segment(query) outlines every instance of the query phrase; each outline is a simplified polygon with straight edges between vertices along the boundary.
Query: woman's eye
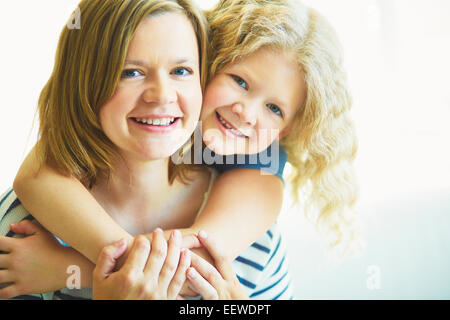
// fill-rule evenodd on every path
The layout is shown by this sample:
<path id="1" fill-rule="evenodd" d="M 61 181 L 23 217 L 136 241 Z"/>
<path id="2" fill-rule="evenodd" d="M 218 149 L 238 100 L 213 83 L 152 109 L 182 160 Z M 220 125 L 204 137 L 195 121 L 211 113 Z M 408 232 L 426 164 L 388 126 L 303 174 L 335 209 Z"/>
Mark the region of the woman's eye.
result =
<path id="1" fill-rule="evenodd" d="M 232 77 L 237 84 L 246 90 L 248 90 L 248 86 L 246 82 L 241 77 L 234 75 L 232 75 Z"/>
<path id="2" fill-rule="evenodd" d="M 279 107 L 274 104 L 267 104 L 267 106 L 271 112 L 272 112 L 277 115 L 282 116 L 282 113 Z"/>
<path id="3" fill-rule="evenodd" d="M 127 69 L 122 72 L 121 78 L 132 78 L 140 76 L 142 76 L 142 73 L 139 71 L 135 69 Z"/>
<path id="4" fill-rule="evenodd" d="M 175 69 L 174 69 L 173 73 L 178 76 L 185 76 L 190 74 L 193 72 L 189 69 L 184 67 L 180 67 Z"/>

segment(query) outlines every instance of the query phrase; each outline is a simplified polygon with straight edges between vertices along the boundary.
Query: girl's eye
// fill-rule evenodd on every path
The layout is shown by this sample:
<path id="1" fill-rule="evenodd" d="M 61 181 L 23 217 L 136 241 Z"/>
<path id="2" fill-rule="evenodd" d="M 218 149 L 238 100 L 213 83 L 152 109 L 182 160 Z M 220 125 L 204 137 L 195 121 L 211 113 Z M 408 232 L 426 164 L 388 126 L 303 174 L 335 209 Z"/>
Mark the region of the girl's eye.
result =
<path id="1" fill-rule="evenodd" d="M 142 76 L 142 73 L 139 71 L 135 69 L 127 69 L 122 72 L 121 78 L 132 78 L 140 76 Z"/>
<path id="2" fill-rule="evenodd" d="M 178 67 L 180 68 L 176 68 L 173 72 L 175 75 L 180 76 L 186 76 L 193 73 L 192 72 L 190 69 L 183 67 Z"/>
<path id="3" fill-rule="evenodd" d="M 271 112 L 272 112 L 277 115 L 282 116 L 282 113 L 279 107 L 274 104 L 267 104 L 267 106 Z"/>
<path id="4" fill-rule="evenodd" d="M 248 90 L 248 86 L 246 82 L 240 77 L 235 75 L 231 75 L 235 82 L 240 86 L 246 90 Z"/>

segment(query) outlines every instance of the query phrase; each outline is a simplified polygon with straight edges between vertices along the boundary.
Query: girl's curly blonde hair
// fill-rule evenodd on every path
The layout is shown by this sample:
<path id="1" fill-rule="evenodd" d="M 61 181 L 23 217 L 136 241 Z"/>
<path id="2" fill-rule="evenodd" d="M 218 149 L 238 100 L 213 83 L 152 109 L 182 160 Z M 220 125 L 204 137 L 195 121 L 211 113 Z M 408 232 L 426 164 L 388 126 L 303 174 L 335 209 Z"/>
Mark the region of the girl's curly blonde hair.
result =
<path id="1" fill-rule="evenodd" d="M 206 13 L 210 26 L 209 79 L 224 67 L 235 60 L 246 56 L 263 47 L 294 52 L 299 66 L 304 70 L 307 95 L 303 105 L 299 107 L 290 133 L 280 141 L 288 155 L 288 160 L 293 169 L 289 178 L 296 202 L 302 205 L 308 218 L 328 237 L 329 247 L 347 251 L 359 237 L 358 216 L 354 207 L 359 194 L 353 167 L 353 163 L 357 150 L 357 142 L 354 125 L 350 117 L 350 111 L 352 103 L 347 86 L 346 74 L 343 67 L 342 51 L 334 30 L 324 18 L 314 10 L 301 5 L 298 0 L 220 0 L 216 7 Z"/>

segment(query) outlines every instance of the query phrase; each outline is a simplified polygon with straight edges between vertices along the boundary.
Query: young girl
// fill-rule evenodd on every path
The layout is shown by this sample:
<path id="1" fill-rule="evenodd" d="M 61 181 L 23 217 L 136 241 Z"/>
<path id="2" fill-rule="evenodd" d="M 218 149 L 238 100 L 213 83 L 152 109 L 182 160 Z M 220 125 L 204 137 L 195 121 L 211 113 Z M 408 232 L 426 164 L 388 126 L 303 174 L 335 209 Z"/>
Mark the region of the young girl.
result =
<path id="1" fill-rule="evenodd" d="M 317 13 L 292 1 L 221 1 L 208 15 L 211 31 L 210 81 L 205 93 L 202 115 L 203 135 L 206 145 L 220 154 L 259 152 L 267 146 L 267 130 L 279 130 L 281 142 L 294 169 L 291 179 L 294 196 L 298 199 L 305 193 L 309 205 L 303 203 L 308 210 L 317 212 L 317 223 L 336 238 L 334 244 L 339 243 L 352 221 L 346 213 L 350 212 L 356 198 L 356 190 L 351 164 L 356 151 L 356 141 L 349 115 L 350 103 L 338 45 L 333 31 Z M 30 172 L 34 170 L 28 168 L 15 186 L 23 202 L 44 226 L 93 260 L 104 245 L 120 238 L 123 234 L 90 198 L 88 193 L 74 181 L 44 167 L 36 178 Z M 263 225 L 270 226 L 275 219 L 279 209 L 274 211 L 265 201 L 280 203 L 281 199 L 273 193 L 279 193 L 267 183 L 277 177 L 261 175 L 255 170 L 231 170 L 222 174 L 212 189 L 209 199 L 200 216 L 185 233 L 205 229 L 223 244 L 221 248 L 237 255 L 264 231 Z M 242 256 L 235 260 L 235 268 L 241 264 L 255 273 L 259 268 L 264 277 L 256 277 L 257 284 L 245 279 L 240 279 L 252 297 L 290 298 L 289 280 L 282 254 L 273 269 L 266 268 L 280 249 L 280 236 L 271 230 L 264 235 L 268 247 L 262 246 L 260 240 L 247 250 L 253 250 L 248 259 Z M 90 236 L 90 230 L 99 225 L 105 226 L 105 238 Z M 270 254 L 263 264 L 253 263 L 263 254 Z M 66 203 L 68 196 L 83 200 L 72 204 Z M 51 206 L 41 202 L 43 196 L 51 200 Z M 82 229 L 86 239 L 76 237 Z M 67 192 L 67 196 L 62 196 L 60 190 Z M 247 181 L 252 185 L 243 185 L 242 181 Z M 231 236 L 229 230 L 236 230 Z"/>

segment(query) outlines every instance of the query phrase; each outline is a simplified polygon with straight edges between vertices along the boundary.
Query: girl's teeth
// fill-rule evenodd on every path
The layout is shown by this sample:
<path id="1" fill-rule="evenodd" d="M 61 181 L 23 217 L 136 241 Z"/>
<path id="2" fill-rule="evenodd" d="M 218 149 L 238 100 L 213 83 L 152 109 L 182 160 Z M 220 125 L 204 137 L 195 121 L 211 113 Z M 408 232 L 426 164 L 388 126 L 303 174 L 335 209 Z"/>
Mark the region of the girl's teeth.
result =
<path id="1" fill-rule="evenodd" d="M 225 121 L 222 117 L 219 116 L 219 119 L 220 121 L 226 128 L 231 129 L 233 128 L 226 122 Z"/>
<path id="2" fill-rule="evenodd" d="M 244 135 L 240 132 L 234 129 L 219 115 L 219 119 L 222 124 L 234 134 L 240 137 L 245 137 L 245 135 Z"/>

